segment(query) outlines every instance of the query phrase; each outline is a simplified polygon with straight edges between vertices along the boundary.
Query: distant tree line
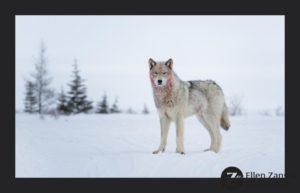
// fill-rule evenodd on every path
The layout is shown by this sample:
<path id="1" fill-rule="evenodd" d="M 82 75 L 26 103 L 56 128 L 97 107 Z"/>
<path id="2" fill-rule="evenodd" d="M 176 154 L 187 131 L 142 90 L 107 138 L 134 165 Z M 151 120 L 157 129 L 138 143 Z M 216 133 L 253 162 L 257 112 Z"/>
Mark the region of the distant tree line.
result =
<path id="1" fill-rule="evenodd" d="M 271 116 L 272 114 L 276 116 L 284 116 L 285 114 L 283 108 L 281 106 L 277 106 L 275 109 L 271 110 L 265 110 L 259 113 L 262 115 L 265 116 Z M 271 112 L 273 111 L 274 113 Z"/>
<path id="2" fill-rule="evenodd" d="M 228 111 L 230 116 L 240 116 L 245 114 L 242 100 L 243 98 L 243 96 L 241 95 L 234 95 L 228 98 Z M 266 116 L 270 116 L 273 114 L 276 116 L 284 116 L 285 114 L 283 109 L 281 106 L 277 106 L 275 109 L 271 110 L 264 110 L 258 113 L 261 115 Z"/>
<path id="3" fill-rule="evenodd" d="M 87 100 L 87 89 L 84 83 L 85 80 L 79 75 L 78 64 L 76 58 L 74 61 L 72 75 L 72 80 L 68 85 L 70 90 L 66 93 L 62 87 L 60 93 L 55 93 L 54 89 L 50 87 L 50 85 L 53 79 L 49 74 L 49 72 L 47 68 L 48 60 L 46 57 L 46 47 L 43 41 L 41 41 L 38 57 L 34 61 L 35 68 L 35 72 L 30 74 L 33 79 L 25 79 L 25 90 L 26 88 L 24 103 L 24 111 L 31 114 L 34 113 L 38 113 L 42 118 L 44 114 L 52 114 L 56 117 L 58 116 L 55 114 L 62 114 L 66 115 L 92 112 L 93 108 L 93 101 Z M 103 94 L 102 101 L 97 103 L 95 113 L 103 114 L 114 113 L 122 113 L 118 106 L 118 98 L 116 98 L 111 108 L 109 106 L 106 93 Z M 150 114 L 145 103 L 143 112 L 141 113 L 146 114 Z M 132 114 L 137 113 L 130 108 L 129 108 L 127 112 Z"/>

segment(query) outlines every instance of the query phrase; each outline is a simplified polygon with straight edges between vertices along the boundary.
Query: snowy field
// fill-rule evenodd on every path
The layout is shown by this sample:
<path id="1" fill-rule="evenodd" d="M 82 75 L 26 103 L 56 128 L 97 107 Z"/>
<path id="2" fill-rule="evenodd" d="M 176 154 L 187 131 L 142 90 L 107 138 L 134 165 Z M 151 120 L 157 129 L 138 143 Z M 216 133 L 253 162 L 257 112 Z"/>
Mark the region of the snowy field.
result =
<path id="1" fill-rule="evenodd" d="M 223 143 L 219 153 L 202 151 L 210 146 L 210 138 L 208 133 L 194 116 L 185 120 L 185 156 L 175 153 L 176 146 L 175 139 L 176 134 L 174 122 L 171 125 L 168 138 L 168 144 L 165 153 L 153 154 L 151 153 L 159 147 L 160 138 L 159 117 L 154 111 L 151 115 L 114 114 L 108 115 L 99 115 L 95 114 L 89 115 L 60 116 L 58 120 L 48 117 L 41 121 L 37 115 L 16 114 L 16 126 L 15 130 L 16 144 L 16 169 L 16 177 L 215 177 L 219 178 L 226 167 L 233 166 L 237 167 L 244 173 L 249 172 L 266 173 L 271 172 L 284 173 L 284 117 L 266 116 L 250 116 L 230 117 L 232 127 L 227 132 L 222 129 Z"/>

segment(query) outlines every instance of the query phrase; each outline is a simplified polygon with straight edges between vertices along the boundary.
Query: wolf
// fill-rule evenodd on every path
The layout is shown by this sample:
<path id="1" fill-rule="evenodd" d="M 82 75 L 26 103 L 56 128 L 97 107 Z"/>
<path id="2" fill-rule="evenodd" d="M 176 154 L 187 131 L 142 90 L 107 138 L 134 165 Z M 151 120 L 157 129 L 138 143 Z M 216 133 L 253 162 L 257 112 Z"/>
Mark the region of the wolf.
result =
<path id="1" fill-rule="evenodd" d="M 176 125 L 176 153 L 185 154 L 183 141 L 184 133 L 184 119 L 193 115 L 195 115 L 209 133 L 211 140 L 210 148 L 203 150 L 208 151 L 219 152 L 221 146 L 222 138 L 220 131 L 220 126 L 227 131 L 229 129 L 230 125 L 228 114 L 223 92 L 220 86 L 215 82 L 211 80 L 198 80 L 182 81 L 173 70 L 173 61 L 171 58 L 166 61 L 155 62 L 151 57 L 148 62 L 149 66 L 149 72 L 151 84 L 153 91 L 154 100 L 160 120 L 161 136 L 161 140 L 158 149 L 153 152 L 154 155 L 160 152 L 164 152 L 167 144 L 167 137 L 170 124 L 173 121 Z"/>

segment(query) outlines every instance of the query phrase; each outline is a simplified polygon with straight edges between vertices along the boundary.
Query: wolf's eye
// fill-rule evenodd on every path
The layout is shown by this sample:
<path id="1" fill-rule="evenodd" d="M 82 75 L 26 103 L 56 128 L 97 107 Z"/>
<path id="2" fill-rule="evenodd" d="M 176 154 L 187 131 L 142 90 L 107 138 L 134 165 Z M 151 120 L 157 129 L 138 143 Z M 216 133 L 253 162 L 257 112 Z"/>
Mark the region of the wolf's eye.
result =
<path id="1" fill-rule="evenodd" d="M 153 73 L 156 75 L 158 75 L 158 73 L 156 72 Z"/>
<path id="2" fill-rule="evenodd" d="M 166 75 L 167 73 L 168 72 L 164 72 L 163 75 Z"/>

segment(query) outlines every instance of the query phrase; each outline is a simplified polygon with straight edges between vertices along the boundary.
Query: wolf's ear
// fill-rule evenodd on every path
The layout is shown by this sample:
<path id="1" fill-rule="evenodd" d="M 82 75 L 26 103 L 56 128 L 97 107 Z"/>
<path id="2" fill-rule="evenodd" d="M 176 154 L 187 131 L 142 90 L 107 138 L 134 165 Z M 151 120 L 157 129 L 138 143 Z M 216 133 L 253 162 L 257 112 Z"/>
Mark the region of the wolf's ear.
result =
<path id="1" fill-rule="evenodd" d="M 152 59 L 150 58 L 148 62 L 150 71 L 154 66 L 155 64 L 156 66 L 156 62 Z"/>
<path id="2" fill-rule="evenodd" d="M 164 64 L 167 66 L 171 69 L 173 68 L 173 60 L 171 58 Z"/>

